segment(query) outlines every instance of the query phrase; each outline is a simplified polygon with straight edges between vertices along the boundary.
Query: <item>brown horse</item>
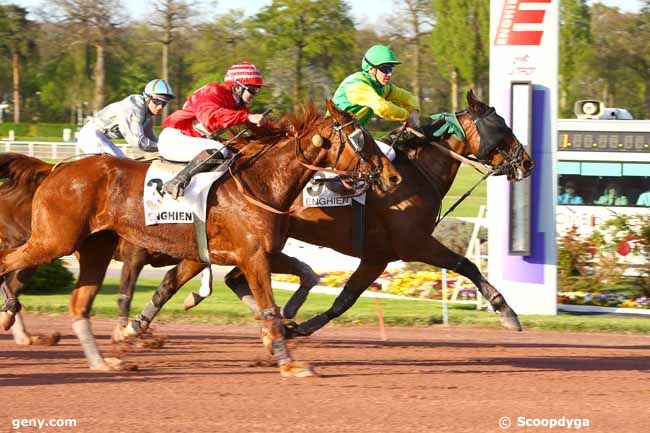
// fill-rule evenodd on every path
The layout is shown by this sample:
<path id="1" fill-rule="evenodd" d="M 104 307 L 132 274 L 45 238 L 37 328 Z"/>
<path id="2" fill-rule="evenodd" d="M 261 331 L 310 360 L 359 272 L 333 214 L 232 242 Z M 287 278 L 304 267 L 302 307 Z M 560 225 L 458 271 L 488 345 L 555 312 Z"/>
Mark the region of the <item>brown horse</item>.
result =
<path id="1" fill-rule="evenodd" d="M 517 316 L 497 289 L 488 282 L 470 260 L 451 251 L 432 236 L 443 198 L 451 187 L 461 163 L 431 143 L 434 131 L 439 125 L 425 127 L 425 139 L 416 137 L 406 142 L 394 163 L 402 178 L 401 184 L 389 196 L 369 192 L 366 200 L 365 241 L 362 253 L 350 236 L 353 223 L 351 207 L 305 208 L 291 215 L 289 222 L 289 236 L 312 244 L 331 248 L 345 254 L 362 258 L 361 262 L 330 309 L 298 325 L 292 323 L 287 329 L 287 336 L 300 336 L 309 335 L 343 313 L 352 306 L 364 290 L 384 271 L 388 263 L 395 260 L 424 262 L 431 265 L 454 270 L 472 281 L 499 315 L 502 325 L 509 329 L 522 330 Z M 477 155 L 482 163 L 493 168 L 496 175 L 506 175 L 511 181 L 530 176 L 535 164 L 505 122 L 497 113 L 469 92 L 467 96 L 468 108 L 456 114 L 467 139 L 463 140 L 449 134 L 435 142 L 461 156 Z M 226 283 L 255 314 L 258 310 L 247 284 L 245 273 L 238 269 L 234 269 L 226 277 Z M 175 280 L 171 275 L 166 277 L 154 296 L 158 308 L 175 293 L 179 286 L 194 275 L 188 275 L 184 281 Z M 292 317 L 305 300 L 309 289 L 301 287 L 283 308 L 285 316 Z M 291 273 L 305 274 L 295 262 Z M 290 259 L 279 254 L 273 260 L 285 262 Z M 272 267 L 272 272 L 287 273 L 279 268 Z M 300 195 L 295 203 L 303 203 Z M 136 323 L 143 318 L 138 315 Z"/>
<path id="2" fill-rule="evenodd" d="M 31 232 L 32 199 L 37 188 L 55 166 L 26 155 L 15 153 L 0 153 L 0 179 L 5 179 L 4 183 L 0 184 L 0 249 L 6 249 L 20 246 L 28 240 Z M 118 300 L 119 319 L 112 336 L 114 343 L 125 339 L 124 329 L 128 322 L 131 302 L 138 277 L 144 266 L 162 267 L 178 264 L 181 260 L 167 255 L 139 247 L 120 238 L 112 259 L 123 262 Z M 61 335 L 57 332 L 48 335 L 42 334 L 32 334 L 27 331 L 21 312 L 15 316 L 15 322 L 11 329 L 15 343 L 19 345 L 53 345 L 58 343 Z M 11 272 L 6 277 L 0 289 L 17 295 L 30 280 L 36 268 L 29 268 L 23 270 Z M 309 289 L 318 282 L 316 274 L 305 264 L 296 260 L 289 259 L 285 262 L 290 268 L 281 269 L 283 273 L 302 273 L 302 287 Z M 191 294 L 188 302 L 193 301 L 197 295 Z"/>
<path id="3" fill-rule="evenodd" d="M 245 273 L 261 311 L 264 342 L 272 351 L 284 376 L 312 375 L 310 367 L 296 362 L 291 358 L 282 334 L 283 328 L 270 286 L 270 258 L 284 246 L 288 225 L 287 211 L 318 167 L 334 167 L 369 181 L 381 178 L 384 185 L 397 185 L 401 179 L 370 138 L 366 137 L 367 146 L 360 150 L 352 145 L 346 136 L 356 128 L 352 117 L 339 111 L 328 101 L 331 119 L 318 114 L 313 107 L 306 109 L 303 116 L 289 116 L 290 124 L 281 134 L 246 143 L 234 165 L 232 176 L 226 178 L 211 192 L 208 203 L 207 235 L 211 263 L 237 265 Z M 0 277 L 12 271 L 36 266 L 77 250 L 80 264 L 80 275 L 70 303 L 74 329 L 80 339 L 91 368 L 103 370 L 119 367 L 106 362 L 99 353 L 88 320 L 93 298 L 100 286 L 119 236 L 136 245 L 186 260 L 179 267 L 179 274 L 184 273 L 183 264 L 196 267 L 199 257 L 192 227 L 185 225 L 145 226 L 141 200 L 147 164 L 103 156 L 97 156 L 63 165 L 45 179 L 34 195 L 31 238 L 21 247 L 0 251 Z M 11 325 L 20 304 L 10 292 L 0 317 L 5 330 Z M 262 201 L 268 209 L 260 207 Z"/>

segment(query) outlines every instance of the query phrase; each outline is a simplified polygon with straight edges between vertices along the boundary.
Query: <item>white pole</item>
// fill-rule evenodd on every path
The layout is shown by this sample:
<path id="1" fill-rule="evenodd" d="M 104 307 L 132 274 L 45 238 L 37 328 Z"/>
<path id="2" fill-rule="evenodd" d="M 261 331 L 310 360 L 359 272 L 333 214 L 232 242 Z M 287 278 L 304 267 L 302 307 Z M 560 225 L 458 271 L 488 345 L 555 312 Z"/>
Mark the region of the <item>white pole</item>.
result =
<path id="1" fill-rule="evenodd" d="M 447 269 L 443 268 L 442 271 L 442 310 L 442 319 L 444 325 L 448 325 L 448 298 L 447 275 Z"/>

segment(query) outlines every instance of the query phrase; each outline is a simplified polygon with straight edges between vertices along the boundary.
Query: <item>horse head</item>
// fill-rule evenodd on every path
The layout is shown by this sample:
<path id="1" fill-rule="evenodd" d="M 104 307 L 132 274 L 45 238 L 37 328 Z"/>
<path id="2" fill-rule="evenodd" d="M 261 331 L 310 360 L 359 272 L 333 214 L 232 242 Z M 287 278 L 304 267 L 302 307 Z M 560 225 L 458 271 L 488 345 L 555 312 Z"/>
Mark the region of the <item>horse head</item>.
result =
<path id="1" fill-rule="evenodd" d="M 329 141 L 338 142 L 340 148 L 336 157 L 342 167 L 346 167 L 360 173 L 364 173 L 373 186 L 377 186 L 383 191 L 389 191 L 398 185 L 401 181 L 401 176 L 392 164 L 381 151 L 368 131 L 358 123 L 353 115 L 338 109 L 329 98 L 326 102 L 327 110 L 334 122 L 331 126 L 328 140 L 323 139 L 322 143 Z"/>
<path id="2" fill-rule="evenodd" d="M 535 164 L 533 160 L 523 147 L 503 118 L 494 109 L 478 99 L 471 90 L 467 94 L 468 108 L 456 114 L 466 136 L 465 140 L 469 148 L 469 153 L 473 154 L 481 162 L 493 168 L 495 175 L 506 175 L 509 180 L 520 180 L 531 175 Z"/>

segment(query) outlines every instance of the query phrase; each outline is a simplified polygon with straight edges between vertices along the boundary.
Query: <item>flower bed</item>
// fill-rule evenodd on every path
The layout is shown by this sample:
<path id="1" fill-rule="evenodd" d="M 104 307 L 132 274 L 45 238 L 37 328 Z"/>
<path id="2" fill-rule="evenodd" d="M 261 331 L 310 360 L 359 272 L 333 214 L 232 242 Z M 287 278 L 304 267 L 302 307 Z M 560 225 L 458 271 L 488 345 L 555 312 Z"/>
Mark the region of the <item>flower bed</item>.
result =
<path id="1" fill-rule="evenodd" d="M 641 308 L 650 309 L 650 298 L 643 296 L 633 296 L 618 294 L 606 291 L 598 292 L 577 291 L 573 292 L 558 292 L 557 302 L 560 304 L 587 305 L 624 308 Z"/>
<path id="2" fill-rule="evenodd" d="M 405 296 L 429 299 L 442 299 L 442 271 L 419 271 L 415 272 L 394 270 L 384 272 L 369 288 L 373 290 Z M 331 287 L 343 287 L 353 272 L 328 272 L 320 275 L 319 285 Z M 470 281 L 463 279 L 459 293 L 458 299 L 465 300 L 476 300 L 476 288 Z M 453 272 L 447 271 L 448 296 L 451 296 L 459 275 Z M 275 280 L 299 283 L 299 278 L 292 275 L 274 275 Z"/>

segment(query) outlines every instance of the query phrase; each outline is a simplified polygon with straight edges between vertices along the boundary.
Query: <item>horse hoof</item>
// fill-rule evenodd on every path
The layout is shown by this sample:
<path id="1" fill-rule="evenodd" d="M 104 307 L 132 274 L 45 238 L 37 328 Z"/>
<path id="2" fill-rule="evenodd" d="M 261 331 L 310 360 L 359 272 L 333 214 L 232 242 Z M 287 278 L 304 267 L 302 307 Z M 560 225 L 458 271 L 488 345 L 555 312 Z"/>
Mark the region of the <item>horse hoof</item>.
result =
<path id="1" fill-rule="evenodd" d="M 522 327 L 519 321 L 517 316 L 514 312 L 510 311 L 505 313 L 499 314 L 500 321 L 502 325 L 505 329 L 517 331 L 522 331 Z"/>
<path id="2" fill-rule="evenodd" d="M 121 333 L 125 339 L 136 337 L 140 336 L 144 331 L 145 330 L 139 327 L 137 329 L 133 326 L 133 322 L 129 322 L 127 326 L 123 328 L 122 332 Z"/>
<path id="3" fill-rule="evenodd" d="M 100 371 L 132 371 L 137 370 L 137 366 L 134 363 L 126 362 L 118 358 L 104 358 L 102 363 L 95 367 L 91 367 L 91 370 Z"/>
<path id="4" fill-rule="evenodd" d="M 58 331 L 50 335 L 34 335 L 30 336 L 30 345 L 37 346 L 50 346 L 57 345 L 61 338 L 61 335 Z"/>
<path id="5" fill-rule="evenodd" d="M 291 361 L 287 363 L 280 366 L 280 373 L 282 377 L 296 377 L 300 378 L 305 377 L 317 377 L 319 376 L 309 364 L 307 363 L 295 361 Z"/>
<path id="6" fill-rule="evenodd" d="M 193 292 L 190 292 L 186 297 L 184 301 L 183 307 L 185 311 L 189 310 L 189 309 L 193 308 L 203 301 L 205 298 L 198 294 Z"/>
<path id="7" fill-rule="evenodd" d="M 8 331 L 13 325 L 15 321 L 15 313 L 13 313 L 9 311 L 5 311 L 0 313 L 0 325 L 5 330 L 3 331 Z"/>
<path id="8" fill-rule="evenodd" d="M 111 343 L 115 344 L 123 342 L 127 339 L 126 333 L 125 332 L 126 326 L 122 325 L 116 325 L 111 336 Z"/>

